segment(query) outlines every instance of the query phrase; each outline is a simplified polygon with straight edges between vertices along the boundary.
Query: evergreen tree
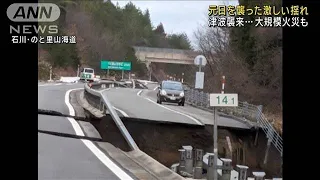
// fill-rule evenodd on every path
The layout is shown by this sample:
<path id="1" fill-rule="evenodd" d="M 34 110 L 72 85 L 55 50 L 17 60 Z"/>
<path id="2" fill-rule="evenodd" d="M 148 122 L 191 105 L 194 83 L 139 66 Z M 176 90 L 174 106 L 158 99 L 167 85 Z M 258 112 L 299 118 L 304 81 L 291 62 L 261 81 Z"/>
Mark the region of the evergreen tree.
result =
<path id="1" fill-rule="evenodd" d="M 125 61 L 127 61 L 131 62 L 132 70 L 131 70 L 132 72 L 137 74 L 137 76 L 143 76 L 147 73 L 147 69 L 145 63 L 140 62 L 136 56 L 135 57 L 135 52 L 134 48 L 130 47 L 128 47 L 127 49 L 126 58 L 125 56 Z"/>

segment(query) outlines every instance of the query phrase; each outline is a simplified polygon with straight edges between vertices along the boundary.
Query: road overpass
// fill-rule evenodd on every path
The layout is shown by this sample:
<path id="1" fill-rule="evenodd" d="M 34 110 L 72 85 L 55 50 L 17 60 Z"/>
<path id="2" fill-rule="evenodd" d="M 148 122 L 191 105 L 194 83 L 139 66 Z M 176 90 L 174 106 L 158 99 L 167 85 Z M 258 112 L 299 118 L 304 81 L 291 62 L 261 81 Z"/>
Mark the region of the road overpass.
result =
<path id="1" fill-rule="evenodd" d="M 199 53 L 189 50 L 174 49 L 160 48 L 154 48 L 146 47 L 134 46 L 135 52 L 136 57 L 141 61 L 145 63 L 146 63 L 147 67 L 149 67 L 149 64 L 153 62 L 160 63 L 182 64 L 192 64 L 194 63 L 194 59 Z"/>

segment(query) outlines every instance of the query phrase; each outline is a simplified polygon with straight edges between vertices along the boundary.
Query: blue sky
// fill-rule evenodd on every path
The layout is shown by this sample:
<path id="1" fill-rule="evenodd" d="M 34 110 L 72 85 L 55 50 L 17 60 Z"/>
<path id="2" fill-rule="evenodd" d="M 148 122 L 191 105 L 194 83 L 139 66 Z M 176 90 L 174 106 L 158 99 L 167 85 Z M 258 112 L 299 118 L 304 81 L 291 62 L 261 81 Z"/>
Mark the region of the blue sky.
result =
<path id="1" fill-rule="evenodd" d="M 161 21 L 164 26 L 166 33 L 170 34 L 173 33 L 180 33 L 185 32 L 188 36 L 191 41 L 193 46 L 195 46 L 195 40 L 193 34 L 194 31 L 196 31 L 200 24 L 207 24 L 208 5 L 237 5 L 239 0 L 225 1 L 192 1 L 188 0 L 184 1 L 168 1 L 160 0 L 156 1 L 146 0 L 135 0 L 131 2 L 143 11 L 149 9 L 151 20 L 154 27 L 158 25 Z M 130 1 L 119 0 L 121 1 L 111 1 L 116 4 L 118 2 L 120 7 L 122 7 Z"/>

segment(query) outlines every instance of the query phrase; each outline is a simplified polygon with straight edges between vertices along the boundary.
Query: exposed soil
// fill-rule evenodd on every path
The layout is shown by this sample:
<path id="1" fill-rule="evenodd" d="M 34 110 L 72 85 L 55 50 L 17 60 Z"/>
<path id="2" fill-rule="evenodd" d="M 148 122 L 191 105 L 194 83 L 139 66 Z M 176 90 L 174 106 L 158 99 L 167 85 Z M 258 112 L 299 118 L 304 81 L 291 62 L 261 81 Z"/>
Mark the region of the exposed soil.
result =
<path id="1" fill-rule="evenodd" d="M 186 145 L 191 145 L 195 149 L 202 149 L 206 152 L 212 152 L 213 147 L 212 126 L 203 127 L 176 123 L 162 123 L 147 120 L 121 117 L 123 122 L 140 149 L 161 163 L 168 167 L 175 163 L 179 162 L 179 154 L 178 149 Z M 221 157 L 232 158 L 234 167 L 237 164 L 241 164 L 249 166 L 249 175 L 256 170 L 266 172 L 267 178 L 276 177 L 281 177 L 281 158 L 277 150 L 273 147 L 270 148 L 268 163 L 263 166 L 263 161 L 267 142 L 264 134 L 260 131 L 257 146 L 254 146 L 254 142 L 255 132 L 246 130 L 224 129 L 219 127 L 218 134 L 218 140 L 219 156 Z M 110 116 L 106 116 L 100 120 L 92 120 L 92 124 L 97 128 L 104 141 L 108 142 L 121 149 L 124 151 L 129 151 L 130 149 Z M 232 154 L 229 150 L 227 143 L 226 136 L 229 136 L 232 146 Z M 242 149 L 244 155 L 239 155 L 238 150 Z"/>

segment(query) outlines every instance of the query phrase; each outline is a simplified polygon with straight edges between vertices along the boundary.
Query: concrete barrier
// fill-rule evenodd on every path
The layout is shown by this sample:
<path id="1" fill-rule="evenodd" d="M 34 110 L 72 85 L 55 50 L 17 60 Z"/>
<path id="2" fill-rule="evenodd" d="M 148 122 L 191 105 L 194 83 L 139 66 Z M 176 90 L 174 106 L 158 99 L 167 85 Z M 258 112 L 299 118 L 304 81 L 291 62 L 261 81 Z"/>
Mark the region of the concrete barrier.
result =
<path id="1" fill-rule="evenodd" d="M 207 153 L 203 156 L 203 150 L 199 149 L 194 149 L 190 146 L 182 146 L 182 149 L 180 149 L 180 160 L 178 166 L 178 171 L 182 176 L 181 172 L 185 171 L 193 174 L 193 179 L 202 179 L 213 180 L 213 174 L 214 168 L 213 159 L 214 153 Z M 217 170 L 219 179 L 224 180 L 248 180 L 252 177 L 247 177 L 247 171 L 249 167 L 242 165 L 236 165 L 236 169 L 232 167 L 232 160 L 224 158 L 218 158 Z M 253 180 L 265 180 L 266 172 L 252 172 Z M 195 163 L 187 163 L 188 159 L 187 154 L 195 154 L 195 156 L 189 156 L 190 160 L 197 162 Z M 207 170 L 206 178 L 202 173 L 202 167 Z M 283 178 L 273 178 L 273 180 L 279 179 Z M 201 168 L 200 172 L 198 168 Z M 202 165 L 201 163 L 202 160 Z"/>
<path id="2" fill-rule="evenodd" d="M 69 83 L 76 82 L 80 80 L 80 77 L 61 77 L 59 81 L 61 82 L 65 82 Z"/>

